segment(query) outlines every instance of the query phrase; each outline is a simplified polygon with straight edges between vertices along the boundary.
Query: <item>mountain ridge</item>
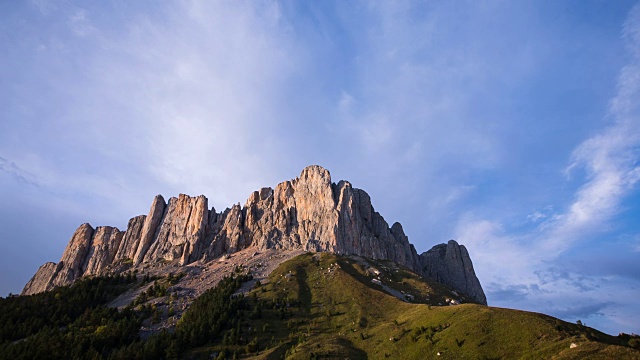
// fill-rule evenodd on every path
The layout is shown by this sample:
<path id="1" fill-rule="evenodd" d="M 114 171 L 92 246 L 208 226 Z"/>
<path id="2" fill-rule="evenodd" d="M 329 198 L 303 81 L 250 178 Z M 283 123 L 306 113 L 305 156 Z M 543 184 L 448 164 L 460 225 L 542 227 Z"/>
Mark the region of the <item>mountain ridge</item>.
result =
<path id="1" fill-rule="evenodd" d="M 329 171 L 317 165 L 305 167 L 298 178 L 282 182 L 273 189 L 268 187 L 252 192 L 243 207 L 237 204 L 218 213 L 214 208 L 208 209 L 208 199 L 203 195 L 193 197 L 181 194 L 166 201 L 161 195 L 155 196 L 148 215 L 141 215 L 131 218 L 125 231 L 109 226 L 93 227 L 86 222 L 76 230 L 58 263 L 44 263 L 25 287 L 22 294 L 27 295 L 49 290 L 57 286 L 70 284 L 81 277 L 109 272 L 119 264 L 130 264 L 133 268 L 148 264 L 169 263 L 183 266 L 197 262 L 206 262 L 253 246 L 257 251 L 268 249 L 310 251 L 362 256 L 374 259 L 390 260 L 463 293 L 479 303 L 486 305 L 486 298 L 474 271 L 471 259 L 465 247 L 452 240 L 419 255 L 405 234 L 401 224 L 397 222 L 390 227 L 383 217 L 373 208 L 369 195 L 363 190 L 355 188 L 347 181 L 332 182 Z"/>

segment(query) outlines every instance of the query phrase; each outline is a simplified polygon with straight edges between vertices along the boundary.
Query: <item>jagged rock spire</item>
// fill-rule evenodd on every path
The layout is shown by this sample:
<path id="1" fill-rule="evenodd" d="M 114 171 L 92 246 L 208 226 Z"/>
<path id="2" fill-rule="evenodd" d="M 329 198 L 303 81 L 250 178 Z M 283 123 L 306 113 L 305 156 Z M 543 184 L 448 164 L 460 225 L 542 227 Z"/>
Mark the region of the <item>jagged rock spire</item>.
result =
<path id="1" fill-rule="evenodd" d="M 460 291 L 471 297 L 476 301 L 483 304 L 487 303 L 485 294 L 476 275 L 469 255 L 467 250 L 463 245 L 459 245 L 456 241 L 451 240 L 446 244 L 437 245 L 428 251 L 420 255 L 421 261 L 421 273 L 426 276 Z"/>

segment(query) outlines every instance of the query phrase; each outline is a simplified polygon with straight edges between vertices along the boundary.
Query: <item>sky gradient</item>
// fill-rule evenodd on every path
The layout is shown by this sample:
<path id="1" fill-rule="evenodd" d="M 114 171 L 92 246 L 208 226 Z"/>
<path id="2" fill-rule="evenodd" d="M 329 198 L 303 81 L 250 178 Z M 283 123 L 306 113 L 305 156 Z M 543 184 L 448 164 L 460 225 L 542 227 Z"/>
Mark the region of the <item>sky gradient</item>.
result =
<path id="1" fill-rule="evenodd" d="M 452 238 L 467 246 L 490 305 L 542 312 L 570 321 L 578 320 L 610 334 L 640 332 L 640 149 L 640 5 L 630 1 L 349 2 L 149 1 L 86 2 L 33 0 L 0 2 L 0 197 L 0 295 L 18 293 L 43 262 L 58 261 L 75 228 L 84 222 L 125 228 L 129 217 L 147 213 L 154 195 L 204 194 L 218 211 L 247 199 L 251 191 L 296 177 L 305 166 L 317 163 L 330 170 L 334 181 L 345 179 L 370 193 L 374 207 L 391 223 L 399 220 L 419 253 Z"/>

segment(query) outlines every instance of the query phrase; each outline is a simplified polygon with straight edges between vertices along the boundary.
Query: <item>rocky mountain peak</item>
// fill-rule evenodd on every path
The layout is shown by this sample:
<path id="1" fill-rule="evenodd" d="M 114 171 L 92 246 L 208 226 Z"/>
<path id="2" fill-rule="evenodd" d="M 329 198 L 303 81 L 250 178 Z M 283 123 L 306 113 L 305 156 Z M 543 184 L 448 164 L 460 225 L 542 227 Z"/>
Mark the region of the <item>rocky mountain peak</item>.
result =
<path id="1" fill-rule="evenodd" d="M 331 179 L 330 172 L 326 169 L 321 166 L 317 165 L 311 165 L 304 168 L 301 173 L 298 179 L 309 183 L 315 183 L 327 185 L 331 185 Z"/>
<path id="2" fill-rule="evenodd" d="M 81 225 L 74 234 L 58 264 L 48 263 L 42 266 L 23 290 L 24 295 L 48 290 L 55 286 L 70 284 L 81 276 L 98 274 L 111 271 L 110 265 L 129 261 L 133 267 L 168 263 L 183 266 L 197 261 L 208 262 L 221 256 L 252 247 L 258 250 L 267 249 L 321 251 L 393 261 L 423 275 L 428 276 L 471 296 L 479 302 L 486 303 L 482 289 L 476 277 L 467 250 L 453 241 L 438 246 L 419 256 L 405 234 L 401 224 L 396 222 L 391 227 L 374 208 L 370 196 L 363 190 L 355 188 L 347 180 L 333 183 L 329 171 L 320 166 L 314 165 L 304 168 L 298 178 L 280 183 L 275 188 L 265 187 L 250 194 L 244 206 L 235 205 L 219 213 L 208 207 L 208 199 L 202 195 L 194 197 L 183 194 L 165 201 L 161 195 L 155 196 L 147 216 L 140 215 L 130 219 L 125 232 L 113 227 L 102 226 L 95 229 L 88 224 Z"/>
<path id="3" fill-rule="evenodd" d="M 448 285 L 468 295 L 480 303 L 486 304 L 486 298 L 479 281 L 475 274 L 469 253 L 463 245 L 459 245 L 455 240 L 451 240 L 446 244 L 437 245 L 428 251 L 420 255 L 422 268 L 420 273 L 437 281 Z"/>
<path id="4" fill-rule="evenodd" d="M 149 213 L 146 217 L 138 238 L 136 249 L 133 259 L 134 265 L 139 265 L 143 260 L 151 244 L 155 238 L 155 233 L 162 219 L 166 205 L 164 198 L 160 195 L 156 195 L 152 203 Z"/>

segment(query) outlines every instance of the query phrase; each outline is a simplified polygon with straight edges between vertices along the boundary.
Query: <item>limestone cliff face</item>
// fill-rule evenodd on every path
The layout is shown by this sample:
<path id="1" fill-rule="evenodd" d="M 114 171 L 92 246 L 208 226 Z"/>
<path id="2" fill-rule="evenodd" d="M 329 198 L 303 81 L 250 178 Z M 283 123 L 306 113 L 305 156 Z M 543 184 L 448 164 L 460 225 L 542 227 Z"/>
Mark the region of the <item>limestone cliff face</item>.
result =
<path id="1" fill-rule="evenodd" d="M 27 284 L 23 290 L 22 294 L 27 295 L 49 290 L 56 286 L 67 285 L 71 283 L 83 275 L 85 261 L 88 253 L 91 247 L 94 230 L 88 223 L 84 223 L 76 230 L 64 251 L 61 260 L 54 266 L 48 263 L 40 267 L 34 276 Z"/>
<path id="2" fill-rule="evenodd" d="M 423 275 L 449 286 L 470 296 L 476 301 L 482 304 L 487 304 L 486 297 L 478 279 L 475 274 L 470 257 L 465 247 L 458 244 L 455 240 L 451 240 L 446 244 L 437 245 L 428 251 L 420 255 L 421 266 Z"/>
<path id="3" fill-rule="evenodd" d="M 163 217 L 166 204 L 163 197 L 160 195 L 156 195 L 150 209 L 149 214 L 145 219 L 141 232 L 139 242 L 133 259 L 134 265 L 139 265 L 143 260 L 148 250 L 155 238 L 156 231 Z"/>
<path id="4" fill-rule="evenodd" d="M 390 260 L 414 270 L 418 270 L 418 259 L 416 251 L 409 242 L 400 224 L 396 223 L 390 228 L 382 216 L 374 210 L 369 196 L 365 191 L 353 188 L 349 182 L 341 181 L 335 186 L 339 218 L 337 229 L 337 245 L 336 252 L 343 254 L 354 254 L 377 259 L 385 259 Z"/>
<path id="5" fill-rule="evenodd" d="M 208 245 L 205 256 L 206 261 L 212 259 L 226 253 L 232 253 L 247 247 L 247 243 L 243 229 L 244 219 L 243 211 L 239 205 L 234 205 L 231 209 L 227 209 L 213 218 L 213 223 L 209 228 L 207 239 L 211 239 L 210 245 Z"/>
<path id="6" fill-rule="evenodd" d="M 126 259 L 133 260 L 142 236 L 142 232 L 146 217 L 145 215 L 140 215 L 130 219 L 127 226 L 125 233 L 115 256 L 114 260 L 124 260 Z"/>
<path id="7" fill-rule="evenodd" d="M 112 263 L 115 257 L 121 242 L 124 235 L 124 232 L 118 230 L 117 228 L 108 226 L 100 226 L 95 230 L 88 253 L 86 254 L 82 270 L 82 275 L 92 275 L 99 274 L 100 271 Z"/>
<path id="8" fill-rule="evenodd" d="M 35 274 L 29 281 L 25 286 L 22 292 L 22 295 L 28 295 L 37 293 L 49 290 L 53 287 L 52 284 L 52 279 L 56 271 L 57 264 L 52 262 L 47 262 L 40 267 Z"/>
<path id="9" fill-rule="evenodd" d="M 90 250 L 94 233 L 94 229 L 90 224 L 86 223 L 80 226 L 75 232 L 65 250 L 60 261 L 57 265 L 56 273 L 52 280 L 52 285 L 56 286 L 69 284 L 78 278 L 83 275 L 85 263 L 87 255 Z"/>
<path id="10" fill-rule="evenodd" d="M 177 198 L 171 198 L 157 233 L 144 257 L 144 262 L 152 262 L 160 259 L 169 260 L 180 260 L 180 264 L 183 265 L 195 261 L 201 257 L 204 249 L 204 238 L 209 216 L 207 205 L 207 198 L 203 196 L 192 197 L 182 194 Z"/>
<path id="11" fill-rule="evenodd" d="M 246 236 L 246 243 L 260 248 L 293 249 L 300 248 L 315 251 L 334 251 L 336 247 L 336 230 L 338 218 L 338 214 L 331 186 L 331 179 L 328 171 L 319 167 L 308 167 L 303 170 L 299 178 L 278 184 L 275 189 L 265 188 L 255 192 L 249 197 L 243 210 L 245 216 L 244 229 Z"/>
<path id="12" fill-rule="evenodd" d="M 243 209 L 235 205 L 231 210 L 220 215 L 225 219 L 222 228 L 215 235 L 208 256 L 214 257 L 225 252 L 233 252 L 249 246 L 254 246 L 260 249 L 270 248 L 281 249 L 302 249 L 310 251 L 326 251 L 335 253 L 360 255 L 373 258 L 391 260 L 413 269 L 419 269 L 419 262 L 417 254 L 408 241 L 399 223 L 390 229 L 386 221 L 374 209 L 367 193 L 362 190 L 353 188 L 350 183 L 343 181 L 333 185 L 329 172 L 324 168 L 317 166 L 311 166 L 304 169 L 298 178 L 278 184 L 275 189 L 264 188 L 251 194 Z"/>
<path id="13" fill-rule="evenodd" d="M 369 196 L 365 191 L 355 188 L 347 181 L 332 183 L 329 171 L 319 166 L 309 166 L 303 170 L 298 178 L 278 184 L 275 188 L 264 188 L 251 194 L 243 207 L 238 204 L 219 213 L 208 209 L 208 199 L 203 196 L 192 197 L 182 194 L 166 203 L 162 196 L 156 195 L 147 216 L 141 215 L 130 219 L 126 232 L 110 227 L 99 227 L 95 230 L 88 224 L 84 224 L 75 232 L 59 264 L 48 263 L 42 266 L 23 290 L 23 294 L 30 294 L 50 289 L 55 286 L 69 284 L 81 276 L 98 274 L 109 270 L 109 265 L 121 261 L 130 261 L 134 267 L 149 263 L 169 261 L 184 265 L 197 261 L 210 261 L 224 254 L 231 253 L 250 247 L 261 249 L 300 249 L 310 251 L 324 251 L 347 255 L 358 255 L 376 259 L 390 260 L 444 283 L 484 303 L 485 299 L 465 248 L 457 245 L 439 245 L 419 256 L 405 234 L 401 225 L 397 222 L 391 227 L 373 207 Z"/>

